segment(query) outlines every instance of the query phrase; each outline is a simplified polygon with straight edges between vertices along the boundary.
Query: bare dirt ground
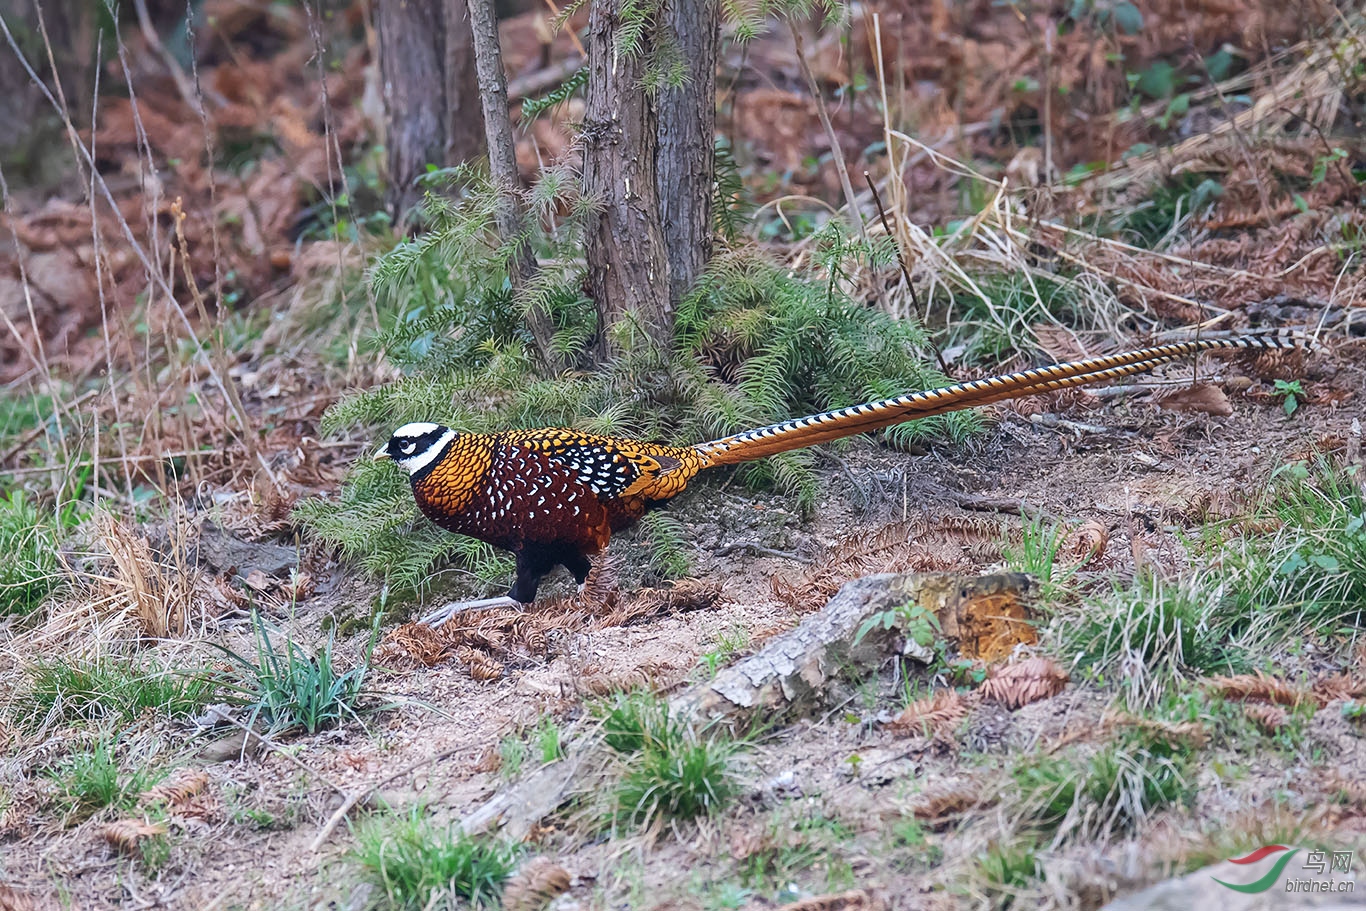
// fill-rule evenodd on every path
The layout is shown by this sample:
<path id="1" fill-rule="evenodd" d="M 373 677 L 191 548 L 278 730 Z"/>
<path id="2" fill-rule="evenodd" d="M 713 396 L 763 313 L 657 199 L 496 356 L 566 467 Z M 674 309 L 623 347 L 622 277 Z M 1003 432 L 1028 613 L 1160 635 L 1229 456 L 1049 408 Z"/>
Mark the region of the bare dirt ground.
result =
<path id="1" fill-rule="evenodd" d="M 200 816 L 175 839 L 170 860 L 152 877 L 102 842 L 100 817 L 68 830 L 42 812 L 35 779 L 5 808 L 5 880 L 65 908 L 350 908 L 365 899 L 345 858 L 350 839 L 344 824 L 315 853 L 309 845 L 342 797 L 417 763 L 419 768 L 384 785 L 379 796 L 397 807 L 421 805 L 436 818 L 460 819 L 510 781 L 496 766 L 500 743 L 548 717 L 565 726 L 585 717 L 576 681 L 596 672 L 624 676 L 643 666 L 666 689 L 705 679 L 699 659 L 727 637 L 744 644 L 727 662 L 799 620 L 804 608 L 774 594 L 774 577 L 801 588 L 819 573 L 845 574 L 830 556 L 864 533 L 890 524 L 929 530 L 924 548 L 897 551 L 888 569 L 988 569 L 1003 543 L 1018 535 L 1019 517 L 947 506 L 948 491 L 1014 499 L 1070 523 L 1096 519 L 1110 531 L 1105 568 L 1131 571 L 1136 557 L 1163 565 L 1182 550 L 1177 537 L 1194 526 L 1192 505 L 1255 489 L 1276 468 L 1316 447 L 1346 449 L 1360 412 L 1353 406 L 1305 406 L 1292 418 L 1257 394 L 1266 386 L 1257 379 L 1226 419 L 1159 410 L 1143 392 L 1107 404 L 1090 397 L 1034 420 L 1007 409 L 987 432 L 963 447 L 939 447 L 915 457 L 855 442 L 823 474 L 827 486 L 811 522 L 803 522 L 781 496 L 747 493 L 719 479 L 691 492 L 672 509 L 689 530 L 695 577 L 720 583 L 723 599 L 717 607 L 579 635 L 552 636 L 544 653 L 507 661 L 502 677 L 481 684 L 456 660 L 425 668 L 393 659 L 375 678 L 374 712 L 331 733 L 291 738 L 251 759 L 196 760 L 205 740 L 183 727 L 150 721 L 125 732 L 146 754 L 204 768 L 209 776 Z M 1113 684 L 1075 682 L 1060 695 L 1012 713 L 998 707 L 979 708 L 954 743 L 897 734 L 878 721 L 899 698 L 893 660 L 876 681 L 843 681 L 818 711 L 765 730 L 742 761 L 746 796 L 724 815 L 699 826 L 611 841 L 583 837 L 568 817 L 549 821 L 526 847 L 557 859 L 574 877 L 566 907 L 771 907 L 796 898 L 859 886 L 900 908 L 969 907 L 979 899 L 966 884 L 986 826 L 966 823 L 899 844 L 893 826 L 913 816 L 917 797 L 999 774 L 1011 752 L 1088 735 L 1116 696 Z M 1320 814 L 1336 781 L 1366 774 L 1366 747 L 1351 725 L 1324 709 L 1313 733 L 1321 747 L 1254 757 L 1221 751 L 1203 758 L 1196 805 L 1159 814 L 1131 838 L 1044 853 L 1048 885 L 1059 906 L 1084 907 L 1159 878 L 1214 831 L 1268 812 L 1294 819 L 1325 840 L 1361 845 L 1366 826 L 1359 804 Z M 283 622 L 306 636 L 327 618 L 366 614 L 374 590 L 306 548 L 299 556 L 320 584 Z M 1339 340 L 1310 360 L 1303 372 L 1310 397 L 1359 392 L 1366 380 L 1366 345 Z M 718 890 L 764 852 L 791 861 L 777 876 L 731 895 Z M 644 545 L 627 537 L 612 547 L 630 566 Z M 341 661 L 355 660 L 365 636 L 351 635 Z M 755 544 L 764 555 L 718 551 L 736 544 Z M 951 530 L 1000 527 L 995 539 Z M 1236 364 L 1220 364 L 1225 379 L 1243 374 Z M 1052 413 L 1074 423 L 1049 427 Z"/>

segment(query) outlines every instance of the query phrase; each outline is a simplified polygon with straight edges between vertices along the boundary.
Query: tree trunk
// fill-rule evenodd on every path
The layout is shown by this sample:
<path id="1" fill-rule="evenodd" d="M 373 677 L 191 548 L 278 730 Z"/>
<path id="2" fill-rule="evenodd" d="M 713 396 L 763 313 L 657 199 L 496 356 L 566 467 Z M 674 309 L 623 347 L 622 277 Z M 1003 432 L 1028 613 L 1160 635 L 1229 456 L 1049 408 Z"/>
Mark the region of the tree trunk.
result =
<path id="1" fill-rule="evenodd" d="M 2 13 L 7 27 L 27 62 L 54 91 L 54 96 L 65 102 L 68 115 L 77 126 L 89 124 L 95 55 L 94 6 L 79 0 L 47 0 L 40 5 L 38 0 L 8 0 Z M 59 118 L 4 37 L 0 33 L 0 157 L 12 187 L 33 186 L 48 188 L 64 180 L 70 165 L 68 141 Z M 38 22 L 40 9 L 56 69 L 54 73 Z M 55 144 L 58 154 L 50 152 Z"/>
<path id="2" fill-rule="evenodd" d="M 378 0 L 378 32 L 386 114 L 386 138 L 388 166 L 387 204 L 397 224 L 406 222 L 409 211 L 422 196 L 414 183 L 429 164 L 440 165 L 445 161 L 446 137 L 445 64 L 445 17 L 441 0 Z"/>
<path id="3" fill-rule="evenodd" d="M 478 87 L 489 154 L 490 173 L 498 194 L 495 216 L 499 235 L 503 242 L 517 244 L 508 264 L 510 281 L 515 295 L 535 276 L 538 267 L 532 250 L 524 238 L 525 215 L 520 193 L 520 179 L 516 161 L 515 144 L 508 108 L 507 89 L 493 0 L 468 0 Z M 549 315 L 534 305 L 526 311 L 525 316 L 543 364 L 553 372 L 561 368 L 560 360 L 554 353 L 552 345 L 554 328 Z"/>
<path id="4" fill-rule="evenodd" d="M 670 304 L 676 308 L 708 262 L 712 253 L 714 189 L 716 89 L 715 78 L 720 39 L 719 5 L 716 0 L 671 0 L 663 11 L 662 20 L 666 39 L 675 43 L 687 68 L 685 83 L 678 87 L 666 87 L 659 93 L 659 113 L 657 183 L 662 223 L 670 269 Z"/>
<path id="5" fill-rule="evenodd" d="M 670 304 L 669 266 L 661 223 L 656 181 L 657 123 L 653 102 L 642 86 L 649 48 L 618 49 L 616 41 L 625 0 L 595 0 L 590 11 L 588 45 L 589 76 L 583 128 L 585 193 L 595 204 L 585 232 L 589 292 L 596 304 L 599 319 L 598 356 L 606 360 L 622 352 L 619 328 L 631 321 L 645 334 L 642 343 L 667 350 L 672 338 L 673 310 Z M 648 26 L 642 42 L 652 41 Z"/>
<path id="6" fill-rule="evenodd" d="M 478 159 L 485 151 L 485 130 L 482 106 L 474 101 L 479 93 L 473 35 L 468 0 L 445 0 L 446 84 L 447 142 L 445 160 L 449 165 Z"/>
<path id="7" fill-rule="evenodd" d="M 388 207 L 400 225 L 423 196 L 415 181 L 427 171 L 428 165 L 450 166 L 479 157 L 483 150 L 483 129 L 478 104 L 479 89 L 475 74 L 472 40 L 465 0 L 378 0 L 378 26 L 381 67 L 387 116 L 385 141 L 388 155 Z"/>

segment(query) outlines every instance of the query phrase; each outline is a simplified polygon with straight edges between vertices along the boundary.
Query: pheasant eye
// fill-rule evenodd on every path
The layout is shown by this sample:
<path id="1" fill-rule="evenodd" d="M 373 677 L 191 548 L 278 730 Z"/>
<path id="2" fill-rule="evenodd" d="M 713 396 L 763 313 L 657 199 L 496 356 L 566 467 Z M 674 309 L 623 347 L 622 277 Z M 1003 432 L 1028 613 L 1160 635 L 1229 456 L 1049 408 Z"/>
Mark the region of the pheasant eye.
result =
<path id="1" fill-rule="evenodd" d="M 405 454 L 412 454 L 416 447 L 416 441 L 408 441 L 400 444 L 400 450 Z"/>

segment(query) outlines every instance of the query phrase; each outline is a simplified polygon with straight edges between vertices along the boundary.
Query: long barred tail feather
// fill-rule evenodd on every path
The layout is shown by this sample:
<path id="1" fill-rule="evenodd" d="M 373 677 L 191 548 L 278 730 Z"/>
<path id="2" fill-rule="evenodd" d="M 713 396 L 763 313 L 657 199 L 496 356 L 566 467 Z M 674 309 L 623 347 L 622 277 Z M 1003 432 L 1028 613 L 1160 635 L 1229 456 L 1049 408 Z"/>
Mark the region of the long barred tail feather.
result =
<path id="1" fill-rule="evenodd" d="M 707 467 L 741 463 L 898 424 L 1006 400 L 1138 374 L 1204 351 L 1221 350 L 1273 350 L 1306 347 L 1307 341 L 1301 334 L 1283 334 L 1201 338 L 1196 340 L 1153 346 L 1128 352 L 1042 367 L 953 385 L 794 419 L 697 445 L 695 449 Z"/>

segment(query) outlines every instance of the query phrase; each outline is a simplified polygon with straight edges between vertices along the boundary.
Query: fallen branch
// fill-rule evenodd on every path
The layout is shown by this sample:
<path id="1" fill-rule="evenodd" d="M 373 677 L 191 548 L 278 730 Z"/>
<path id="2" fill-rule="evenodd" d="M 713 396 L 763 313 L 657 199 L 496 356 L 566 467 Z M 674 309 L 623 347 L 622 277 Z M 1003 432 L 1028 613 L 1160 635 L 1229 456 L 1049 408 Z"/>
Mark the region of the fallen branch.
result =
<path id="1" fill-rule="evenodd" d="M 812 708 L 824 700 L 825 684 L 836 675 L 873 672 L 903 644 L 896 626 L 866 623 L 880 614 L 913 602 L 936 614 L 947 637 L 961 639 L 963 653 L 987 655 L 1005 648 L 1013 634 L 1033 634 L 1018 606 L 1034 590 L 1030 577 L 1014 572 L 972 578 L 940 573 L 876 574 L 845 584 L 821 610 L 807 617 L 797 628 L 772 638 L 759 652 L 722 671 L 710 681 L 690 688 L 669 701 L 670 717 L 684 723 L 703 725 L 720 721 L 741 727 L 758 714 L 769 720 Z M 600 732 L 595 728 L 569 741 L 563 759 L 543 766 L 525 779 L 499 792 L 460 822 L 463 831 L 472 834 L 498 827 L 517 840 L 565 803 L 574 790 L 580 769 L 602 749 Z"/>

